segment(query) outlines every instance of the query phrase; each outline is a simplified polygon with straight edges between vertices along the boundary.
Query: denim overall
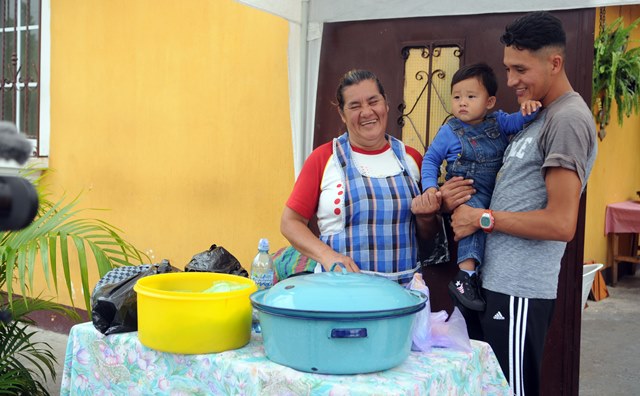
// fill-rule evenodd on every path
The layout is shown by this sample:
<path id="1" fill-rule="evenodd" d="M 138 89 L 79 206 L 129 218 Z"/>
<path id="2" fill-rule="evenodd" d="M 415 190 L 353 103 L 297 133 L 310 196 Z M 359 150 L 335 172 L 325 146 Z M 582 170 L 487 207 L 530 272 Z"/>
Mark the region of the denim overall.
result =
<path id="1" fill-rule="evenodd" d="M 482 123 L 474 125 L 465 124 L 455 118 L 449 119 L 448 124 L 459 139 L 462 149 L 455 162 L 446 165 L 446 179 L 456 176 L 473 179 L 476 192 L 466 204 L 475 208 L 485 208 L 489 207 L 497 173 L 502 166 L 504 152 L 509 142 L 506 135 L 501 132 L 495 116 L 493 114 L 486 117 Z M 480 230 L 458 242 L 458 263 L 469 258 L 475 259 L 478 264 L 482 263 L 484 255 L 485 235 L 484 231 Z"/>
<path id="2" fill-rule="evenodd" d="M 408 282 L 418 268 L 416 229 L 415 219 L 411 211 L 412 198 L 420 194 L 418 185 L 409 175 L 406 161 L 404 144 L 395 138 L 387 136 L 401 169 L 397 175 L 379 178 L 363 176 L 354 163 L 347 132 L 333 141 L 333 156 L 343 173 L 343 179 L 345 184 L 344 205 L 345 211 L 342 231 L 332 235 L 321 235 L 320 239 L 338 252 L 352 258 L 364 273 L 371 272 L 402 283 Z"/>

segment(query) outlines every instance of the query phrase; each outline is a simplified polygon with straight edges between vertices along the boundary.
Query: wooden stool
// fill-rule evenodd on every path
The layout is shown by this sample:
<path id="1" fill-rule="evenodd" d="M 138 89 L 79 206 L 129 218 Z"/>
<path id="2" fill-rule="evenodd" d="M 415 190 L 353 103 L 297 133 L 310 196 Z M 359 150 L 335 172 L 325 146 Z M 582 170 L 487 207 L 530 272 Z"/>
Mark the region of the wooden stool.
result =
<path id="1" fill-rule="evenodd" d="M 620 249 L 620 234 L 616 233 L 611 233 L 609 237 L 610 248 L 608 249 L 611 253 L 612 271 L 613 269 L 612 280 L 612 285 L 616 285 L 618 278 L 618 264 L 622 262 L 628 262 L 633 264 L 633 269 L 631 270 L 635 273 L 637 265 L 640 264 L 640 247 L 638 244 L 638 234 L 631 234 L 631 244 L 625 248 Z"/>
<path id="2" fill-rule="evenodd" d="M 605 235 L 608 235 L 607 264 L 612 267 L 612 286 L 618 281 L 618 264 L 621 262 L 629 262 L 633 264 L 633 270 L 635 271 L 637 264 L 640 264 L 640 256 L 638 246 L 638 233 L 640 233 L 640 201 L 628 201 L 608 204 L 605 213 Z M 625 235 L 623 246 L 620 246 L 621 240 L 621 235 Z M 631 243 L 626 242 L 630 237 Z"/>

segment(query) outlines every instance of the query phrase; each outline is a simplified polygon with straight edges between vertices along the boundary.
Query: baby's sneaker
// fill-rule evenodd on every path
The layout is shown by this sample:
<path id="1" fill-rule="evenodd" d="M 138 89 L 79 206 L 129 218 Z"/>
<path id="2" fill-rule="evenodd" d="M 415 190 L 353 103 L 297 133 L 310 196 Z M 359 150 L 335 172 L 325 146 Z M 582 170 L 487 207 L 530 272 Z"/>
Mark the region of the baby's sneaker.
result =
<path id="1" fill-rule="evenodd" d="M 478 283 L 478 278 L 476 273 L 470 275 L 466 272 L 461 270 L 452 281 L 448 284 L 449 291 L 452 297 L 465 307 L 472 310 L 479 311 L 484 311 L 486 305 L 480 294 L 480 289 Z"/>

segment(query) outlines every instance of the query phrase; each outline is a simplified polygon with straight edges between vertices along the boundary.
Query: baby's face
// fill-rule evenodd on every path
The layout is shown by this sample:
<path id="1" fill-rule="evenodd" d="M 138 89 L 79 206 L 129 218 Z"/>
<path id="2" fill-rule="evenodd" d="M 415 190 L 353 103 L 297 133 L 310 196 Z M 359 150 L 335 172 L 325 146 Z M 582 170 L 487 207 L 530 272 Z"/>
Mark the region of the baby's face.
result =
<path id="1" fill-rule="evenodd" d="M 482 122 L 487 113 L 495 104 L 495 97 L 489 95 L 486 89 L 479 78 L 473 77 L 459 82 L 453 85 L 452 90 L 452 112 L 454 116 L 465 123 L 473 125 Z"/>

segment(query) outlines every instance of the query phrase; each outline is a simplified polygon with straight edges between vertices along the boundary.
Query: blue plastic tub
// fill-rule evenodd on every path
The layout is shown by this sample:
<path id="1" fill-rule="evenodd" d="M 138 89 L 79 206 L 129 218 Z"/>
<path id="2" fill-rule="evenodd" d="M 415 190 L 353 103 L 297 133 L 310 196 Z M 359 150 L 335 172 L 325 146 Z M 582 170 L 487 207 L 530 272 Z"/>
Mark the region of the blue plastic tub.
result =
<path id="1" fill-rule="evenodd" d="M 406 289 L 394 282 L 381 277 L 352 273 L 325 272 L 290 278 L 279 283 L 270 289 L 256 292 L 250 296 L 253 306 L 258 310 L 266 355 L 272 361 L 301 371 L 328 374 L 358 374 L 385 370 L 401 364 L 410 353 L 412 329 L 416 314 L 425 307 L 427 298 L 424 294 Z"/>

